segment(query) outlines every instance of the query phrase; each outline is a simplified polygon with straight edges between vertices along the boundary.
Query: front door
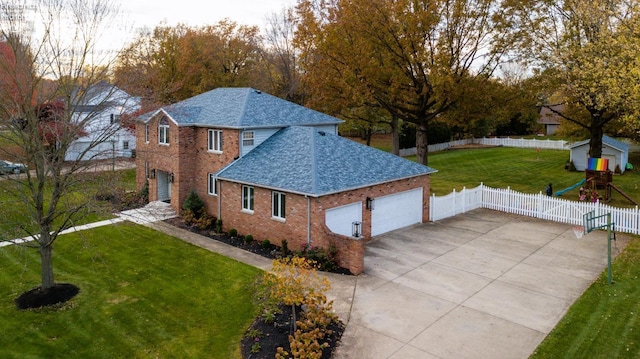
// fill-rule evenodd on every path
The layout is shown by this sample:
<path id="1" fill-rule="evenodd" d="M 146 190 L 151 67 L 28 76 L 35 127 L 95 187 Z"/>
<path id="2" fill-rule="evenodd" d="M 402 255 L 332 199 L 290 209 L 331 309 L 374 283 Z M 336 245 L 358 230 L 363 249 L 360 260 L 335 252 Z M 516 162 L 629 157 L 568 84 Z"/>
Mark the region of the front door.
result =
<path id="1" fill-rule="evenodd" d="M 165 202 L 170 202 L 171 194 L 171 187 L 170 176 L 168 172 L 162 171 L 158 171 L 157 176 L 157 182 L 158 200 Z"/>

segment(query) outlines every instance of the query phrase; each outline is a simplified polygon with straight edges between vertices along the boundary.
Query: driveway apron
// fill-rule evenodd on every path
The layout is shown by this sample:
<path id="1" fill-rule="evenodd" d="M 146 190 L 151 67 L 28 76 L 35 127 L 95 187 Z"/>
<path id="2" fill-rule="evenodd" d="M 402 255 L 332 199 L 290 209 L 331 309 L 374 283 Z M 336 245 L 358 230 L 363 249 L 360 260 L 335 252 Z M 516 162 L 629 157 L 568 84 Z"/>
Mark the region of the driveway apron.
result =
<path id="1" fill-rule="evenodd" d="M 606 249 L 606 232 L 593 232 L 580 239 L 576 239 L 571 226 L 481 209 L 438 222 L 422 224 L 376 237 L 366 245 L 365 273 L 357 277 L 346 330 L 335 357 L 340 359 L 355 358 L 425 359 L 436 358 L 527 358 L 563 316 L 571 305 L 607 266 Z M 619 236 L 613 254 L 619 253 L 626 241 Z"/>

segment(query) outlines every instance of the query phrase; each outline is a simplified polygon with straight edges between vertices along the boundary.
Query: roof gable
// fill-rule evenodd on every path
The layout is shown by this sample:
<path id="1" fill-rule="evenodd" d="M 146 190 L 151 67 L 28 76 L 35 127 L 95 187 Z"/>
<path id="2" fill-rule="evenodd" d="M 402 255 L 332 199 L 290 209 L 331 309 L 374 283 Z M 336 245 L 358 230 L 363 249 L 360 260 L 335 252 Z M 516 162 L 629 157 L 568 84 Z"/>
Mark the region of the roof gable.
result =
<path id="1" fill-rule="evenodd" d="M 180 126 L 192 126 L 234 128 L 267 128 L 306 125 L 338 124 L 342 121 L 334 117 L 310 109 L 251 88 L 218 88 L 162 108 L 165 113 Z M 146 114 L 140 117 L 141 121 L 148 121 L 153 115 Z"/>
<path id="2" fill-rule="evenodd" d="M 218 174 L 219 178 L 227 180 L 313 196 L 319 196 L 436 172 L 434 169 L 405 159 L 311 127 L 288 127 L 279 131 L 245 156 L 239 159 Z"/>

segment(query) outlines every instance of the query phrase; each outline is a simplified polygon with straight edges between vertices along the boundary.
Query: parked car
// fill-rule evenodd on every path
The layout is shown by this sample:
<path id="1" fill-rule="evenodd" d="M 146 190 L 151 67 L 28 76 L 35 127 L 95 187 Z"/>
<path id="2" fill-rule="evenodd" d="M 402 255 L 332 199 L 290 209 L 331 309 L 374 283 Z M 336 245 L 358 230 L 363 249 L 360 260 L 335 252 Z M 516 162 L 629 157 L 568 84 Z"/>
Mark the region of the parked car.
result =
<path id="1" fill-rule="evenodd" d="M 22 173 L 27 171 L 27 166 L 23 164 L 19 163 L 15 163 L 8 161 L 4 160 L 0 160 L 0 174 L 12 174 L 10 173 L 17 174 Z"/>

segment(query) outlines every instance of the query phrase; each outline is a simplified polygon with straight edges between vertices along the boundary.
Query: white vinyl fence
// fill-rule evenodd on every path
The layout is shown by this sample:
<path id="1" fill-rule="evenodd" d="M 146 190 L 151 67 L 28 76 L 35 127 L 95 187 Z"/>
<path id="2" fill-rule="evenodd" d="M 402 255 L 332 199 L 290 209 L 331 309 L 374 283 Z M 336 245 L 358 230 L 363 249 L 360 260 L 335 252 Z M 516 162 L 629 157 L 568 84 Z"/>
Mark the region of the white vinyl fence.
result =
<path id="1" fill-rule="evenodd" d="M 471 144 L 477 144 L 495 146 L 526 148 L 555 149 L 556 150 L 569 150 L 569 142 L 561 140 L 549 140 L 527 139 L 519 138 L 521 139 L 510 138 L 480 138 L 466 139 L 437 144 L 428 145 L 428 153 L 436 152 L 445 150 L 449 148 Z M 414 155 L 418 152 L 415 147 L 414 148 L 400 149 L 400 156 L 404 157 Z"/>
<path id="2" fill-rule="evenodd" d="M 547 196 L 542 194 L 528 194 L 506 189 L 497 189 L 481 185 L 472 189 L 463 188 L 461 192 L 454 191 L 448 195 L 437 197 L 432 194 L 430 202 L 430 220 L 435 221 L 454 216 L 478 208 L 484 208 L 547 220 L 575 225 L 583 225 L 583 214 L 595 210 L 595 216 L 605 215 L 610 212 L 616 231 L 635 234 L 640 234 L 640 213 L 638 207 L 632 208 L 619 208 L 600 203 L 572 201 L 556 197 Z M 607 219 L 603 217 L 597 225 L 605 225 Z"/>

